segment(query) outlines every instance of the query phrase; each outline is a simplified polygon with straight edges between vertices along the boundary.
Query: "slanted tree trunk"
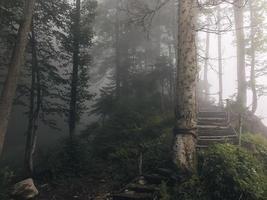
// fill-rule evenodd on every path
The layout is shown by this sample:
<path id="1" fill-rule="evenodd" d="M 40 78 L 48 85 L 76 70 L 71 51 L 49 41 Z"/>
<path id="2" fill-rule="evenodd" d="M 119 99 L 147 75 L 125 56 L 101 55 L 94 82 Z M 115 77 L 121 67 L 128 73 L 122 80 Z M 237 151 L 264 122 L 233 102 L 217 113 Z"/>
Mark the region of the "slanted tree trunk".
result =
<path id="1" fill-rule="evenodd" d="M 117 98 L 121 97 L 120 96 L 121 91 L 121 69 L 120 64 L 121 66 L 120 59 L 120 43 L 119 45 L 120 37 L 120 30 L 119 13 L 119 0 L 117 0 L 116 3 L 116 14 L 115 31 L 115 68 L 116 66 L 115 70 L 116 94 Z"/>
<path id="2" fill-rule="evenodd" d="M 210 42 L 210 35 L 209 31 L 207 31 L 206 36 L 206 46 L 205 55 L 204 72 L 204 89 L 205 95 L 204 93 L 205 101 L 207 101 L 209 100 L 209 90 L 208 73 L 209 56 Z"/>
<path id="3" fill-rule="evenodd" d="M 77 92 L 78 80 L 78 76 L 80 61 L 80 41 L 79 43 L 80 35 L 80 8 L 81 4 L 80 0 L 76 0 L 76 4 L 74 20 L 73 37 L 73 66 L 72 73 L 71 92 L 70 108 L 69 113 L 69 133 L 71 141 L 74 138 L 76 126 L 77 118 Z"/>
<path id="4" fill-rule="evenodd" d="M 178 33 L 177 76 L 177 83 L 176 94 L 177 98 L 176 102 L 175 115 L 176 121 L 174 129 L 173 154 L 173 161 L 179 169 L 185 172 L 191 172 L 195 170 L 196 134 L 196 92 L 197 70 L 197 56 L 195 40 L 196 34 L 195 30 L 196 2 L 195 0 L 182 0 L 179 2 L 178 21 Z"/>
<path id="5" fill-rule="evenodd" d="M 11 60 L 8 69 L 8 73 L 4 85 L 0 100 L 0 155 L 1 155 L 5 138 L 6 130 L 7 132 L 8 123 L 12 107 L 13 100 L 16 92 L 17 84 L 18 79 L 21 65 L 23 65 L 24 61 L 24 54 L 26 46 L 28 41 L 27 37 L 30 30 L 30 26 L 34 9 L 35 0 L 25 0 L 24 15 L 20 25 L 15 46 L 13 52 Z"/>
<path id="6" fill-rule="evenodd" d="M 35 150 L 37 138 L 37 136 L 36 131 L 37 133 L 39 115 L 41 104 L 41 97 L 40 78 L 37 53 L 37 47 L 36 43 L 34 27 L 33 22 L 32 23 L 32 32 L 31 37 L 32 61 L 32 70 L 31 77 L 32 75 L 31 86 L 30 101 L 29 118 L 27 134 L 26 141 L 25 153 L 24 164 L 25 171 L 26 173 L 29 177 L 33 175 L 34 166 L 33 165 L 33 158 Z"/>
<path id="7" fill-rule="evenodd" d="M 250 47 L 251 63 L 250 80 L 251 87 L 252 93 L 252 113 L 255 113 L 257 109 L 258 103 L 256 86 L 256 82 L 255 67 L 255 40 L 254 38 L 256 33 L 255 30 L 256 23 L 255 22 L 255 16 L 252 3 L 252 0 L 249 0 L 250 19 L 250 26 L 251 28 L 250 35 L 251 49 Z"/>
<path id="8" fill-rule="evenodd" d="M 247 87 L 246 80 L 245 59 L 245 48 L 244 29 L 243 30 L 244 22 L 243 24 L 244 18 L 243 14 L 244 6 L 244 0 L 236 0 L 234 4 L 235 27 L 236 31 L 236 35 L 237 53 L 237 76 L 238 86 L 237 101 L 240 106 L 240 107 L 244 108 L 246 107 L 247 99 Z"/>
<path id="9" fill-rule="evenodd" d="M 223 80 L 222 61 L 222 44 L 221 27 L 221 11 L 220 6 L 219 4 L 217 12 L 218 28 L 218 68 L 219 84 L 219 106 L 223 107 Z"/>

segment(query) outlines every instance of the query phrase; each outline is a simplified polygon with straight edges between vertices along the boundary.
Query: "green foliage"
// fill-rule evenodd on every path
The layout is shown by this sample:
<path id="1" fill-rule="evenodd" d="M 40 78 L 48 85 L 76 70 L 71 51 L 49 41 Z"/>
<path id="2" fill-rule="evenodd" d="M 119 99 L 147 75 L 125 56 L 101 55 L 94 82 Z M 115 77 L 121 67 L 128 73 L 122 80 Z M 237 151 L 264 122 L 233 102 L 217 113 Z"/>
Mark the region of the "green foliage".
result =
<path id="1" fill-rule="evenodd" d="M 254 157 L 256 157 L 259 162 L 263 165 L 264 175 L 265 179 L 264 184 L 265 191 L 264 193 L 264 197 L 267 197 L 267 138 L 260 134 L 252 134 L 246 133 L 248 134 L 244 134 L 242 138 L 242 146 L 247 149 L 250 153 L 252 153 Z"/>
<path id="2" fill-rule="evenodd" d="M 172 125 L 173 121 L 167 112 L 163 114 L 161 108 L 161 100 L 168 102 L 168 94 L 161 96 L 159 90 L 159 78 L 167 80 L 168 74 L 163 74 L 163 67 L 168 62 L 163 57 L 157 66 L 157 70 L 150 72 L 138 72 L 132 73 L 130 79 L 128 80 L 129 88 L 127 95 L 123 95 L 118 98 L 116 95 L 116 90 L 112 84 L 102 89 L 100 96 L 97 100 L 92 112 L 103 118 L 100 121 L 90 125 L 81 135 L 78 139 L 79 143 L 72 150 L 70 144 L 66 143 L 66 145 L 59 147 L 59 152 L 53 153 L 52 158 L 55 165 L 51 167 L 54 174 L 62 174 L 63 178 L 68 173 L 76 175 L 79 171 L 83 174 L 88 172 L 98 174 L 105 173 L 112 178 L 114 185 L 122 183 L 129 180 L 138 174 L 138 159 L 141 152 L 143 153 L 143 171 L 147 171 L 164 165 L 171 158 L 165 155 L 170 155 Z M 79 168 L 86 166 L 87 171 Z"/>
<path id="3" fill-rule="evenodd" d="M 81 2 L 79 26 L 81 28 L 77 29 L 76 18 L 76 2 L 70 2 L 71 8 L 67 17 L 65 29 L 66 29 L 66 33 L 63 37 L 62 43 L 62 50 L 66 55 L 66 65 L 68 68 L 66 71 L 65 77 L 67 82 L 65 90 L 65 99 L 66 103 L 68 103 L 75 99 L 76 106 L 75 115 L 75 122 L 79 122 L 82 115 L 89 109 L 88 105 L 88 101 L 95 95 L 88 90 L 90 86 L 89 81 L 90 68 L 92 59 L 91 55 L 92 41 L 94 35 L 93 32 L 93 23 L 95 18 L 97 3 L 97 1 L 93 0 L 87 0 Z M 78 49 L 79 55 L 78 64 L 77 81 L 73 87 L 71 81 L 74 70 L 69 64 L 74 65 L 73 55 Z M 69 110 L 67 109 L 66 115 L 69 119 L 74 116 L 69 116 Z M 75 50 L 75 44 L 76 39 L 77 40 L 79 48 Z M 75 98 L 74 97 L 71 91 L 73 89 L 72 87 L 76 88 L 75 91 Z"/>
<path id="4" fill-rule="evenodd" d="M 205 192 L 205 189 L 202 181 L 199 176 L 194 175 L 189 179 L 182 183 L 181 185 L 177 186 L 176 187 L 174 193 L 174 198 L 172 199 L 183 200 L 210 200 Z"/>
<path id="5" fill-rule="evenodd" d="M 211 200 L 215 199 L 222 200 L 234 200 L 238 199 L 243 200 L 261 200 L 266 199 L 267 184 L 266 161 L 267 153 L 266 149 L 267 147 L 266 138 L 260 135 L 245 134 L 243 138 L 243 147 L 239 147 L 227 144 L 221 144 L 215 145 L 206 150 L 200 151 L 198 158 L 199 167 L 198 168 L 198 174 L 191 177 L 179 185 L 175 187 L 173 194 L 173 199 L 194 200 Z"/>
<path id="6" fill-rule="evenodd" d="M 143 153 L 144 170 L 148 170 L 157 167 L 169 159 L 170 152 L 171 140 L 172 117 L 168 117 L 168 110 L 166 107 L 163 114 L 162 106 L 163 102 L 169 105 L 170 99 L 167 92 L 163 94 L 160 88 L 166 83 L 169 78 L 172 65 L 168 63 L 168 58 L 162 56 L 157 61 L 152 71 L 135 71 L 129 74 L 127 81 L 127 85 L 120 89 L 121 95 L 117 97 L 117 91 L 114 85 L 115 80 L 111 80 L 111 84 L 102 88 L 100 96 L 97 100 L 92 112 L 102 117 L 102 124 L 100 124 L 93 129 L 90 128 L 84 132 L 94 138 L 92 142 L 93 153 L 96 158 L 100 158 L 110 163 L 112 173 L 116 176 L 128 179 L 138 174 L 138 158 L 140 153 Z M 124 173 L 128 177 L 122 177 Z M 163 69 L 169 69 L 166 71 Z"/>
<path id="7" fill-rule="evenodd" d="M 50 173 L 51 178 L 58 179 L 66 179 L 76 177 L 80 177 L 89 174 L 91 169 L 92 169 L 91 164 L 91 156 L 89 147 L 87 143 L 83 141 L 78 138 L 71 140 L 67 139 L 63 141 L 57 146 L 53 149 L 49 151 L 54 153 L 49 153 L 44 156 L 39 163 L 39 167 L 38 165 L 37 168 L 41 173 L 46 172 Z"/>
<path id="8" fill-rule="evenodd" d="M 143 156 L 144 169 L 148 170 L 149 168 L 157 166 L 166 160 L 166 154 L 162 153 L 167 150 L 165 143 L 169 141 L 168 134 L 163 130 L 167 122 L 159 116 L 147 117 L 126 107 L 114 113 L 102 126 L 96 126 L 96 130 L 88 130 L 89 135 L 95 135 L 92 144 L 93 154 L 94 158 L 100 158 L 104 161 L 109 163 L 111 173 L 118 179 L 126 180 L 138 175 L 138 159 L 140 152 L 143 152 L 144 158 Z"/>
<path id="9" fill-rule="evenodd" d="M 200 155 L 199 168 L 200 166 L 200 179 L 202 180 L 202 184 L 204 184 L 211 199 L 227 200 L 238 199 L 250 200 L 263 199 L 264 197 L 264 191 L 266 191 L 266 174 L 264 174 L 263 165 L 260 161 L 255 158 L 252 154 L 245 149 L 230 145 L 226 144 L 224 145 L 217 145 L 211 148 L 207 151 Z"/>
<path id="10" fill-rule="evenodd" d="M 166 182 L 162 182 L 160 186 L 160 200 L 171 200 L 171 199 L 168 189 Z"/>

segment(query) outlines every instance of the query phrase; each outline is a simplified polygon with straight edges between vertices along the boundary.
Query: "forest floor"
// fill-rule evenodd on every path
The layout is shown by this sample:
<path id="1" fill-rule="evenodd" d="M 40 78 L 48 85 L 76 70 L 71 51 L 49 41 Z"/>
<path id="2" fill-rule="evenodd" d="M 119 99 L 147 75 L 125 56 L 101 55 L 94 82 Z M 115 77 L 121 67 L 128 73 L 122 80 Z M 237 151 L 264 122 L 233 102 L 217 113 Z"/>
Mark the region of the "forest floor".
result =
<path id="1" fill-rule="evenodd" d="M 104 179 L 98 180 L 94 178 L 80 177 L 79 178 L 75 178 L 66 181 L 62 180 L 58 182 L 49 183 L 41 184 L 37 184 L 40 194 L 36 199 L 37 200 L 104 200 L 110 193 L 108 192 L 112 191 L 111 181 L 106 180 Z"/>

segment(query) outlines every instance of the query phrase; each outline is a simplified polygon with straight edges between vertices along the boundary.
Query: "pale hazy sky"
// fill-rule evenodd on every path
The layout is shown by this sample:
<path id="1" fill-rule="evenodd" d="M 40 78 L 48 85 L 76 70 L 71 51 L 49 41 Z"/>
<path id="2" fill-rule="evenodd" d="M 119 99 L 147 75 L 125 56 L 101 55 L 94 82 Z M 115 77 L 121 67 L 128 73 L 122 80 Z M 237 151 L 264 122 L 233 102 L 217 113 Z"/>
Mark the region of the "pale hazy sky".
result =
<path id="1" fill-rule="evenodd" d="M 231 98 L 237 91 L 237 84 L 236 55 L 236 48 L 234 40 L 234 32 L 229 32 L 222 35 L 222 42 L 223 64 L 223 86 L 224 92 L 223 97 L 224 99 Z M 217 43 L 217 34 L 211 34 L 210 39 L 210 57 L 213 58 L 209 61 L 211 66 L 210 67 L 209 76 L 208 74 L 209 83 L 212 85 L 210 89 L 210 93 L 218 93 L 218 76 L 216 70 L 217 70 L 218 62 L 216 59 L 218 58 Z M 258 104 L 257 115 L 262 118 L 265 124 L 267 125 L 267 96 L 263 97 L 260 97 Z M 257 80 L 258 82 L 263 83 L 267 85 L 267 75 Z M 248 90 L 248 104 L 246 105 L 251 105 L 251 91 Z M 206 33 L 200 33 L 199 36 L 204 41 L 206 37 Z M 247 69 L 247 73 L 249 73 L 249 66 Z M 203 71 L 201 71 L 201 75 L 203 75 Z M 263 58 L 267 58 L 264 55 Z M 215 96 L 217 99 L 219 97 Z"/>

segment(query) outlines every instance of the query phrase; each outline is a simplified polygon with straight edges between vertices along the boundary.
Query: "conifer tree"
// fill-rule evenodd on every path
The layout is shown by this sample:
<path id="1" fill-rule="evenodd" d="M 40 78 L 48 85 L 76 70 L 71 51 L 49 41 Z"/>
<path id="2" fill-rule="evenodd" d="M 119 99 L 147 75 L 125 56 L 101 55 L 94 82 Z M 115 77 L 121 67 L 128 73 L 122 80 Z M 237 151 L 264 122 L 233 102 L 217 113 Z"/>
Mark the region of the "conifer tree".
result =
<path id="1" fill-rule="evenodd" d="M 26 47 L 28 39 L 28 34 L 30 30 L 30 26 L 34 10 L 35 0 L 26 0 L 24 8 L 24 15 L 19 29 L 15 47 L 14 48 L 12 57 L 9 65 L 8 72 L 3 89 L 0 100 L 0 120 L 1 118 L 0 127 L 0 156 L 2 152 L 5 139 L 5 135 L 7 130 L 9 118 L 11 113 L 12 109 L 13 100 L 15 96 L 20 69 L 23 64 L 24 54 Z"/>

